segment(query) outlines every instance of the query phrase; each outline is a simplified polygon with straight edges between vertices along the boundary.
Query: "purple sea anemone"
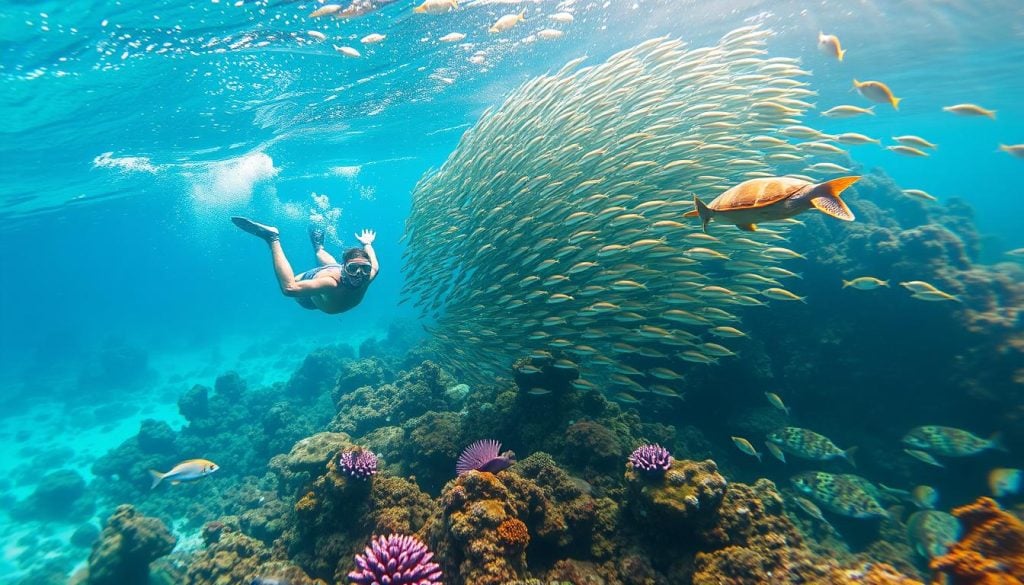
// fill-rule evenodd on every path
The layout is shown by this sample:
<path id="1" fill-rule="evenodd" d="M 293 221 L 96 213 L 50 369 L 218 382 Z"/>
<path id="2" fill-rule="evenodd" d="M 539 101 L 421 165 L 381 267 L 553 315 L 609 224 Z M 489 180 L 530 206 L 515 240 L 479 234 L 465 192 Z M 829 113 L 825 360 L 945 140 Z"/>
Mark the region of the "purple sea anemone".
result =
<path id="1" fill-rule="evenodd" d="M 375 454 L 371 451 L 364 449 L 358 448 L 354 450 L 343 452 L 339 458 L 339 469 L 348 476 L 364 480 L 377 473 L 378 460 Z"/>
<path id="2" fill-rule="evenodd" d="M 442 585 L 441 579 L 442 573 L 437 563 L 431 562 L 433 555 L 422 542 L 413 536 L 392 534 L 388 536 L 380 536 L 373 538 L 363 554 L 357 554 L 355 558 L 357 570 L 348 573 L 348 578 L 352 584 L 374 585 Z"/>
<path id="3" fill-rule="evenodd" d="M 654 475 L 660 475 L 665 473 L 671 466 L 672 458 L 668 450 L 657 444 L 648 444 L 639 447 L 629 456 L 628 460 L 632 465 L 634 469 L 647 474 Z"/>
<path id="4" fill-rule="evenodd" d="M 458 459 L 456 469 L 458 476 L 474 470 L 497 473 L 511 466 L 515 461 L 515 454 L 511 451 L 500 453 L 501 443 L 495 440 L 481 440 L 472 444 L 465 449 Z"/>

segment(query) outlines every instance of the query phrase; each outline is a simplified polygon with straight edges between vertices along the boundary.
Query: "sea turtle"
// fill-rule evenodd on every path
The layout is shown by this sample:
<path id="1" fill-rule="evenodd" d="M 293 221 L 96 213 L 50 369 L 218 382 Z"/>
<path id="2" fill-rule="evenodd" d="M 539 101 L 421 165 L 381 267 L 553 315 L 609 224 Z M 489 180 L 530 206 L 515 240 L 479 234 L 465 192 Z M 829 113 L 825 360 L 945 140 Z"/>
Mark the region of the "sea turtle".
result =
<path id="1" fill-rule="evenodd" d="M 694 196 L 695 209 L 684 214 L 685 218 L 700 216 L 705 233 L 708 224 L 712 219 L 733 224 L 743 230 L 754 231 L 758 222 L 785 219 L 799 214 L 813 207 L 826 214 L 843 221 L 854 221 L 854 215 L 839 196 L 841 192 L 860 179 L 860 176 L 847 176 L 816 184 L 790 177 L 759 178 L 746 181 L 729 189 L 706 205 L 698 197 Z"/>

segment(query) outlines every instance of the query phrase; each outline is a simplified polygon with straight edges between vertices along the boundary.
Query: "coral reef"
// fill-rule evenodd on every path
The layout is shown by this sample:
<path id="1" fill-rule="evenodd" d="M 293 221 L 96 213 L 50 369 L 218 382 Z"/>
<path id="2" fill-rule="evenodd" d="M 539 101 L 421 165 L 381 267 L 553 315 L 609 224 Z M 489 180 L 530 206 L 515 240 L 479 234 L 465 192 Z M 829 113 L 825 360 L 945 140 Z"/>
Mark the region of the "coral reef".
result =
<path id="1" fill-rule="evenodd" d="M 9 513 L 16 519 L 24 521 L 29 519 L 74 521 L 87 519 L 94 511 L 94 497 L 88 492 L 84 479 L 75 471 L 64 469 L 51 472 L 42 476 L 32 494 L 22 501 L 14 504 Z"/>
<path id="2" fill-rule="evenodd" d="M 322 581 L 315 581 L 307 576 L 301 569 L 290 563 L 274 560 L 270 550 L 263 543 L 237 532 L 227 532 L 220 536 L 218 540 L 196 555 L 190 562 L 182 585 L 248 585 L 261 582 L 269 584 L 314 585 L 323 585 Z"/>
<path id="3" fill-rule="evenodd" d="M 332 582 L 342 580 L 350 570 L 353 555 L 364 548 L 370 535 L 395 533 L 414 534 L 423 528 L 429 517 L 437 511 L 434 502 L 419 490 L 415 484 L 403 478 L 374 475 L 367 480 L 353 478 L 339 470 L 337 457 L 329 457 L 329 461 L 322 468 L 322 473 L 303 491 L 294 508 L 294 521 L 286 530 L 280 541 L 281 546 L 287 549 L 289 558 L 312 576 Z"/>
<path id="4" fill-rule="evenodd" d="M 693 525 L 714 516 L 726 490 L 727 481 L 718 473 L 716 462 L 709 460 L 698 462 L 683 460 L 671 460 L 669 467 L 662 473 L 653 474 L 635 467 L 631 461 L 627 466 L 626 476 L 628 499 L 633 515 L 639 522 L 653 526 L 653 533 L 657 533 L 657 527 L 678 526 L 682 523 L 686 525 Z"/>
<path id="5" fill-rule="evenodd" d="M 407 420 L 430 411 L 447 411 L 445 400 L 446 389 L 454 383 L 438 366 L 430 362 L 425 362 L 419 366 L 403 374 L 392 384 L 384 384 L 376 387 L 364 386 L 340 396 L 337 401 L 338 414 L 329 425 L 330 430 L 345 432 L 357 437 L 392 421 Z"/>
<path id="6" fill-rule="evenodd" d="M 963 537 L 951 547 L 947 554 L 932 560 L 930 567 L 936 574 L 945 575 L 950 585 L 1018 585 L 1024 583 L 1024 522 L 1000 508 L 994 500 L 984 497 L 971 504 L 953 510 L 953 515 L 960 519 L 964 529 Z M 937 576 L 935 583 L 940 583 Z"/>
<path id="7" fill-rule="evenodd" d="M 312 399 L 332 389 L 336 384 L 338 377 L 349 370 L 346 366 L 346 361 L 354 355 L 350 346 L 343 345 L 317 349 L 307 355 L 300 367 L 294 372 L 285 386 L 289 396 L 295 396 L 305 400 Z"/>
<path id="8" fill-rule="evenodd" d="M 177 541 L 160 520 L 143 516 L 130 505 L 121 505 L 108 520 L 89 558 L 87 575 L 84 585 L 123 585 L 129 583 L 145 584 L 149 582 L 149 565 L 158 558 L 170 553 Z"/>
<path id="9" fill-rule="evenodd" d="M 599 501 L 584 493 L 547 454 L 535 453 L 501 474 L 473 471 L 466 473 L 447 485 L 442 495 L 443 517 L 431 530 L 431 541 L 443 559 L 447 579 L 452 583 L 495 584 L 527 578 L 526 551 L 536 549 L 538 557 L 556 559 L 573 552 L 607 559 L 616 548 L 610 541 L 618 507 L 610 500 Z M 541 570 L 543 563 L 538 561 L 536 568 Z"/>

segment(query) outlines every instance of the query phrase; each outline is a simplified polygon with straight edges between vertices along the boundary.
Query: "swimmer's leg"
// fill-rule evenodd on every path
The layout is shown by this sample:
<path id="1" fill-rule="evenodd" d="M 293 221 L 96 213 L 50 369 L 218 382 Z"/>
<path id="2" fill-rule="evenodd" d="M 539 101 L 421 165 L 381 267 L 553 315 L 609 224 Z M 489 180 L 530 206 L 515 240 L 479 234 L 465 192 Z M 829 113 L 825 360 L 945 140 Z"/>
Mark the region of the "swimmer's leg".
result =
<path id="1" fill-rule="evenodd" d="M 329 253 L 325 251 L 324 246 L 325 231 L 321 227 L 315 226 L 311 226 L 309 230 L 310 241 L 314 249 L 316 260 L 321 267 L 330 264 L 337 264 L 336 259 Z"/>

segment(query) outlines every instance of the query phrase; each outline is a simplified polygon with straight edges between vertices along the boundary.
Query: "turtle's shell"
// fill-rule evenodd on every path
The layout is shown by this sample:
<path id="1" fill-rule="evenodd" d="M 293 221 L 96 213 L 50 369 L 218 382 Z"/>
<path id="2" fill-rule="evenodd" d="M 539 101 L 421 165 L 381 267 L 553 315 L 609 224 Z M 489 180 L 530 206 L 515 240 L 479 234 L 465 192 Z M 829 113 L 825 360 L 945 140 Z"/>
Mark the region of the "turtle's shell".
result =
<path id="1" fill-rule="evenodd" d="M 753 178 L 731 188 L 713 200 L 707 207 L 718 212 L 724 212 L 765 207 L 779 202 L 786 199 L 812 184 L 803 180 L 787 177 Z"/>

